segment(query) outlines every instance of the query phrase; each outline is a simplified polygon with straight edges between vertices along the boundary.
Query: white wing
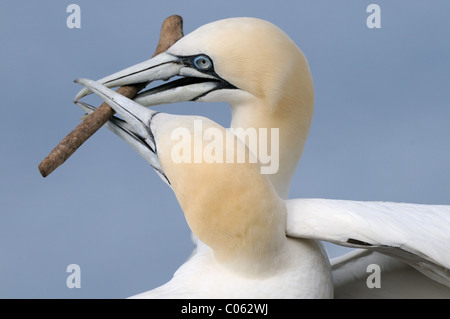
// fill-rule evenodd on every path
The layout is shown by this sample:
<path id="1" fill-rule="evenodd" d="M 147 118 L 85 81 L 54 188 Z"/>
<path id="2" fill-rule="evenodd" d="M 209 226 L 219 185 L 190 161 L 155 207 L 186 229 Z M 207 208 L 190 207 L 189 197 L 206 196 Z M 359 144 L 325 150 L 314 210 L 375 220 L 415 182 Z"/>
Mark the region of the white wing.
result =
<path id="1" fill-rule="evenodd" d="M 337 287 L 348 285 L 352 277 L 355 281 L 367 278 L 368 274 L 366 270 L 368 260 L 374 259 L 376 262 L 369 263 L 381 265 L 384 274 L 395 271 L 407 271 L 410 275 L 415 272 L 407 265 L 411 266 L 433 280 L 446 286 L 439 285 L 450 297 L 450 239 L 450 205 L 428 205 L 386 202 L 366 202 L 339 200 L 317 199 L 295 199 L 286 201 L 288 210 L 287 235 L 293 237 L 318 239 L 349 247 L 365 248 L 371 251 L 363 251 L 353 252 L 340 259 L 331 260 Z M 392 257 L 384 257 L 378 253 L 387 255 Z"/>
<path id="2" fill-rule="evenodd" d="M 344 298 L 348 299 L 367 298 L 373 299 L 378 298 L 450 298 L 450 288 L 437 282 L 425 276 L 414 268 L 397 258 L 392 257 L 366 249 L 356 249 L 356 250 L 331 260 L 334 285 L 334 297 L 339 299 Z M 377 280 L 379 285 L 374 287 Z M 373 268 L 374 265 L 380 268 Z"/>

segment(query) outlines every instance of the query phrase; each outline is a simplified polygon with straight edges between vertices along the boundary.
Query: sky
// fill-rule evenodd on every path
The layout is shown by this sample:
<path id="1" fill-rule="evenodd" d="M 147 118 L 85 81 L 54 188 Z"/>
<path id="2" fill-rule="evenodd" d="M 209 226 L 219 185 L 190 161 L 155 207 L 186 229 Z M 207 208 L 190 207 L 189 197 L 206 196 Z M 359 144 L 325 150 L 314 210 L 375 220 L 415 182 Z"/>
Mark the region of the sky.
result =
<path id="1" fill-rule="evenodd" d="M 22 1 L 0 0 L 0 109 L 2 113 L 0 129 L 0 298 L 123 298 L 152 289 L 168 281 L 193 250 L 189 227 L 172 191 L 160 179 L 147 162 L 115 135 L 103 128 L 91 138 L 64 164 L 44 180 L 38 172 L 38 163 L 78 124 L 83 112 L 71 101 L 81 87 L 72 81 L 80 77 L 97 79 L 147 59 L 152 55 L 158 41 L 161 23 L 170 14 L 183 16 L 185 35 L 208 22 L 230 17 L 249 16 L 268 20 L 283 29 L 305 53 L 311 69 L 315 88 L 315 112 L 309 137 L 291 186 L 290 198 L 306 197 L 372 201 L 386 201 L 450 205 L 450 84 L 449 0 L 348 1 L 208 1 L 204 0 L 178 1 Z M 226 103 L 180 103 L 155 107 L 160 111 L 207 116 L 225 127 L 229 126 L 231 115 Z M 379 4 L 381 28 L 368 28 L 366 7 L 371 3 Z M 69 28 L 67 7 L 73 3 L 80 6 L 80 28 Z M 72 263 L 80 268 L 80 288 L 69 288 L 67 284 Z M 348 250 L 327 244 L 331 258 Z M 85 101 L 100 105 L 100 99 L 89 96 Z"/>

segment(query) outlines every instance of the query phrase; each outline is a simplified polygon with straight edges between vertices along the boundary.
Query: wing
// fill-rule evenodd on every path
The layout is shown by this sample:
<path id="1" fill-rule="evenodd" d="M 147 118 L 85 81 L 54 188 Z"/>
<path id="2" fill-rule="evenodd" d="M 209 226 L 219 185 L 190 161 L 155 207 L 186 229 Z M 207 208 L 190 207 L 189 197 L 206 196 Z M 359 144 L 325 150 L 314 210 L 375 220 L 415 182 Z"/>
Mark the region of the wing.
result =
<path id="1" fill-rule="evenodd" d="M 339 299 L 382 298 L 450 298 L 450 289 L 446 286 L 439 283 L 425 276 L 414 268 L 397 258 L 391 257 L 371 250 L 363 249 L 356 249 L 356 250 L 331 260 L 334 285 L 334 297 Z"/>
<path id="2" fill-rule="evenodd" d="M 386 202 L 367 202 L 321 199 L 295 199 L 286 201 L 288 210 L 287 235 L 293 237 L 318 239 L 349 247 L 364 248 L 396 258 L 414 268 L 433 280 L 450 287 L 450 205 L 428 205 Z M 350 256 L 349 260 L 355 257 Z"/>

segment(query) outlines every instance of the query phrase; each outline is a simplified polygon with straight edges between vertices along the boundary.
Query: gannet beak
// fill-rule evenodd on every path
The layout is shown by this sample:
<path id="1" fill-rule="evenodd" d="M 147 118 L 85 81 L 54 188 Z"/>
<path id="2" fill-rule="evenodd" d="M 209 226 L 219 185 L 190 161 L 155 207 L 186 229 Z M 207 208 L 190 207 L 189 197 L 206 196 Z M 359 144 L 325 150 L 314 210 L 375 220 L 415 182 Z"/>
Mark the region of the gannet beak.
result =
<path id="1" fill-rule="evenodd" d="M 86 79 L 77 79 L 75 82 L 83 85 L 92 92 L 96 94 L 112 107 L 124 120 L 114 117 L 106 123 L 107 128 L 123 139 L 139 153 L 143 158 L 147 160 L 165 182 L 170 185 L 168 178 L 164 173 L 159 163 L 154 136 L 151 129 L 151 121 L 154 115 L 159 113 L 146 108 L 106 87 L 92 80 Z M 88 104 L 80 102 L 74 102 L 88 114 L 94 111 L 94 107 Z"/>
<path id="2" fill-rule="evenodd" d="M 77 79 L 75 82 L 83 85 L 101 98 L 113 108 L 133 129 L 133 131 L 141 137 L 147 140 L 154 150 L 154 146 L 153 135 L 150 130 L 150 123 L 151 119 L 156 112 L 150 109 L 148 109 L 104 86 L 92 80 L 86 79 Z"/>
<path id="3" fill-rule="evenodd" d="M 144 62 L 135 65 L 113 74 L 99 80 L 97 82 L 107 87 L 113 87 L 160 80 L 167 80 L 175 76 L 181 76 L 181 78 L 138 94 L 134 100 L 138 103 L 145 106 L 187 101 L 194 101 L 204 96 L 213 91 L 220 89 L 237 89 L 233 85 L 224 80 L 214 72 L 213 63 L 209 57 L 203 54 L 192 56 L 176 56 L 166 52 L 160 54 L 153 58 Z M 75 102 L 90 92 L 90 88 L 86 87 L 75 96 Z"/>
<path id="4" fill-rule="evenodd" d="M 98 82 L 109 88 L 123 85 L 139 83 L 144 83 L 159 79 L 169 78 L 177 74 L 182 66 L 180 65 L 177 57 L 163 53 L 151 59 L 127 68 L 98 80 Z M 75 102 L 91 92 L 86 86 L 77 94 L 74 100 Z"/>

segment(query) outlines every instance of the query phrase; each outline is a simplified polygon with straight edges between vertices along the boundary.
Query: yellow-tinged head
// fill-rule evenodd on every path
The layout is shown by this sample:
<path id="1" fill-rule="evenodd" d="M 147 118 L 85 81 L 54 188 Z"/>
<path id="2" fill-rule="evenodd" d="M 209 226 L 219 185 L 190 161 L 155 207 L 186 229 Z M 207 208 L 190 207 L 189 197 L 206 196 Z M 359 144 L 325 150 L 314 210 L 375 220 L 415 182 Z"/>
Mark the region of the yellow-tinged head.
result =
<path id="1" fill-rule="evenodd" d="M 264 20 L 253 18 L 230 18 L 209 23 L 197 29 L 180 40 L 166 52 L 178 56 L 194 56 L 202 53 L 208 55 L 213 62 L 215 72 L 222 78 L 238 88 L 265 102 L 266 106 L 271 107 L 275 113 L 282 102 L 294 103 L 303 100 L 309 104 L 304 107 L 310 108 L 314 98 L 312 79 L 306 59 L 301 51 L 293 41 L 280 29 L 274 25 Z"/>

